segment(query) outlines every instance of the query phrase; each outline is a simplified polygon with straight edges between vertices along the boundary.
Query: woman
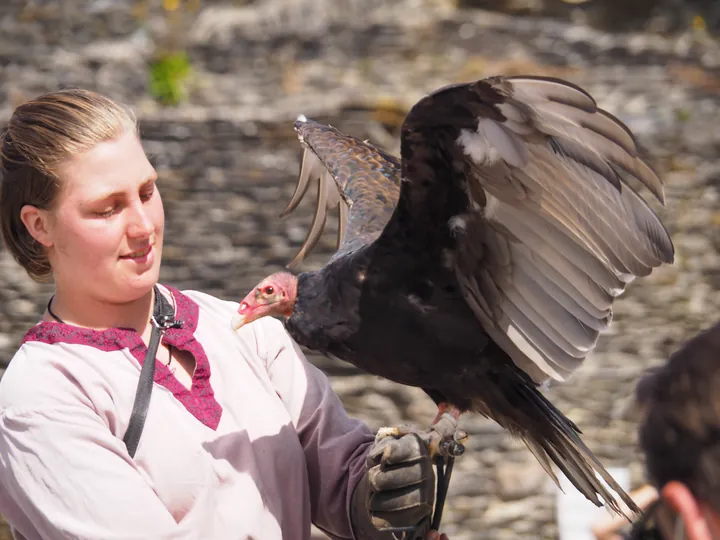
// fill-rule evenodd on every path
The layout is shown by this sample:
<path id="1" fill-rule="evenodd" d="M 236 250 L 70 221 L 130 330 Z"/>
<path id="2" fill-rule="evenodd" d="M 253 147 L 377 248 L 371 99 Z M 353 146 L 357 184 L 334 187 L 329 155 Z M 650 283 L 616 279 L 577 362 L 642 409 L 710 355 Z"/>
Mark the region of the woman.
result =
<path id="1" fill-rule="evenodd" d="M 432 502 L 432 470 L 424 444 L 413 444 L 413 439 L 382 441 L 384 456 L 405 452 L 402 463 L 412 486 L 400 485 L 383 468 L 370 479 L 366 462 L 378 471 L 378 449 L 367 426 L 349 418 L 321 372 L 309 364 L 278 322 L 266 320 L 234 334 L 229 324 L 236 305 L 196 291 L 181 291 L 157 284 L 162 256 L 164 215 L 155 172 L 143 151 L 132 113 L 103 96 L 84 90 L 66 90 L 45 95 L 16 108 L 1 141 L 2 175 L 0 209 L 3 238 L 9 250 L 34 280 L 54 279 L 55 291 L 40 322 L 29 330 L 0 382 L 0 512 L 7 517 L 17 537 L 29 540 L 167 538 L 240 539 L 309 538 L 311 521 L 333 538 L 390 538 L 369 525 L 370 521 L 404 527 L 427 522 Z M 166 330 L 157 351 L 152 396 L 137 452 L 131 455 L 124 441 L 149 340 L 156 293 L 164 296 L 182 326 Z M 411 512 L 392 504 L 411 499 Z"/>

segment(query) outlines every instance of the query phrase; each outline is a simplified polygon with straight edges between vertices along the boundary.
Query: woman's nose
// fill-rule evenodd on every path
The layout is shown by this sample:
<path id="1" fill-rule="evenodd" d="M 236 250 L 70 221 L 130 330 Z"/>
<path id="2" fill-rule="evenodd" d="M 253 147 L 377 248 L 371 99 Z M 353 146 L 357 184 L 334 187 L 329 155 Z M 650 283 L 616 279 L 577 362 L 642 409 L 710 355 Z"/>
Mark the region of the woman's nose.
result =
<path id="1" fill-rule="evenodd" d="M 153 223 L 148 214 L 145 206 L 141 204 L 135 206 L 131 209 L 130 216 L 130 220 L 128 226 L 128 236 L 141 238 L 151 235 L 154 229 Z"/>

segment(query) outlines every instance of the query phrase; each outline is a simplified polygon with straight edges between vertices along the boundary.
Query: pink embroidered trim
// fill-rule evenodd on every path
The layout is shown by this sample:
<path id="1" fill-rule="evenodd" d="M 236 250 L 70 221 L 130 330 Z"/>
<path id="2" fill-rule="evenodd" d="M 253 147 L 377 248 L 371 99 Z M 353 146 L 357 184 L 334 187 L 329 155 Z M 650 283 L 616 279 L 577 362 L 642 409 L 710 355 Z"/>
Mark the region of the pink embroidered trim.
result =
<path id="1" fill-rule="evenodd" d="M 163 342 L 181 350 L 187 351 L 195 357 L 196 365 L 191 387 L 189 391 L 175 378 L 165 364 L 156 360 L 154 382 L 161 385 L 173 393 L 174 397 L 180 401 L 191 414 L 213 430 L 217 429 L 222 413 L 222 408 L 215 398 L 210 379 L 210 363 L 200 342 L 195 339 L 194 333 L 197 327 L 199 312 L 198 304 L 172 287 L 165 286 L 175 298 L 177 306 L 175 318 L 183 321 L 183 328 L 174 328 L 167 330 L 163 337 Z M 120 350 L 127 348 L 142 366 L 147 349 L 139 334 L 132 329 L 114 328 L 103 331 L 98 331 L 56 322 L 41 322 L 26 333 L 22 342 L 37 341 L 50 344 L 61 343 L 87 345 L 106 352 Z"/>

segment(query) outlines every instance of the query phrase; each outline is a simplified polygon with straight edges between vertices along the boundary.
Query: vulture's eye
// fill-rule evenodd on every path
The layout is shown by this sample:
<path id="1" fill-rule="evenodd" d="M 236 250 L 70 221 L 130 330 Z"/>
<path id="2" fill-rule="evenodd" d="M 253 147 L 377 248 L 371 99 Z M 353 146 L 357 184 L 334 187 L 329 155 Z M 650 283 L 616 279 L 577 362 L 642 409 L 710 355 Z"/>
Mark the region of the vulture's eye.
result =
<path id="1" fill-rule="evenodd" d="M 267 295 L 271 295 L 274 293 L 274 289 L 272 286 L 268 286 L 264 289 L 263 293 Z"/>

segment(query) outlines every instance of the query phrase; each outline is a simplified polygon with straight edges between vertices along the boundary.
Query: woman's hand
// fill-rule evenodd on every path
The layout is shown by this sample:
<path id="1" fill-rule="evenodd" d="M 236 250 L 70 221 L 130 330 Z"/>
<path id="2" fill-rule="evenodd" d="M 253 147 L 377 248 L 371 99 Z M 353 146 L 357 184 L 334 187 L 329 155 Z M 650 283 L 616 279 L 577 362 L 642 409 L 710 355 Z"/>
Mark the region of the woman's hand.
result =
<path id="1" fill-rule="evenodd" d="M 353 495 L 352 514 L 353 528 L 358 538 L 382 540 L 396 538 L 392 533 L 405 533 L 406 540 L 448 540 L 448 536 L 430 528 L 435 499 L 435 473 L 427 444 L 417 434 L 411 433 L 400 437 L 386 436 L 377 441 L 368 452 L 366 460 L 366 473 Z"/>
<path id="2" fill-rule="evenodd" d="M 377 441 L 369 451 L 366 460 L 366 473 L 353 495 L 352 514 L 353 528 L 358 538 L 388 539 L 393 538 L 392 533 L 404 533 L 407 540 L 447 540 L 446 536 L 429 530 L 435 499 L 435 475 L 427 444 L 417 434 L 407 434 L 398 438 L 387 436 Z"/>
<path id="3" fill-rule="evenodd" d="M 367 455 L 368 507 L 373 524 L 380 530 L 398 532 L 414 527 L 421 539 L 429 529 L 435 500 L 435 476 L 427 445 L 416 434 L 410 434 L 397 438 L 388 436 L 379 440 Z"/>

